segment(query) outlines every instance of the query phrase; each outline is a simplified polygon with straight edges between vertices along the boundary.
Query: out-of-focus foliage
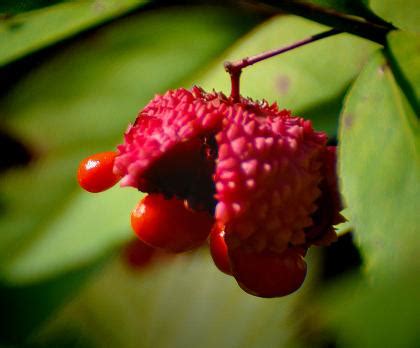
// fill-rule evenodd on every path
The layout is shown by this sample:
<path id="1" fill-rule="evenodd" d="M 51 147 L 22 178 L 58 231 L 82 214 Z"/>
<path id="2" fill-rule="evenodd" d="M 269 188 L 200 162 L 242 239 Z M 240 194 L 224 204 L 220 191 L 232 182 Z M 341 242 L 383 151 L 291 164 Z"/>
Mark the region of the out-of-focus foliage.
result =
<path id="1" fill-rule="evenodd" d="M 33 340 L 48 345 L 69 330 L 86 346 L 101 347 L 105 346 L 118 347 L 229 347 L 233 348 L 289 346 L 293 344 L 294 337 L 297 333 L 300 319 L 293 320 L 293 307 L 310 287 L 310 281 L 306 282 L 304 287 L 300 292 L 283 299 L 263 299 L 249 296 L 238 287 L 234 279 L 219 272 L 213 264 L 207 250 L 200 250 L 190 255 L 182 255 L 166 259 L 143 273 L 138 273 L 128 268 L 117 259 L 109 264 L 83 291 L 78 298 L 68 304 Z"/>
<path id="2" fill-rule="evenodd" d="M 287 347 L 335 345 L 341 347 L 415 346 L 419 337 L 417 333 L 420 292 L 417 230 L 420 223 L 420 172 L 418 110 L 420 82 L 418 22 L 418 6 L 412 1 L 379 1 L 313 0 L 308 2 L 344 13 L 394 24 L 398 29 L 388 34 L 386 47 L 346 34 L 331 37 L 246 69 L 242 75 L 242 93 L 255 99 L 266 99 L 314 121 L 315 127 L 336 136 L 338 122 L 340 180 L 349 220 L 341 231 L 354 230 L 356 245 L 362 254 L 362 269 L 358 274 L 324 282 L 321 253 L 312 252 L 309 262 L 309 278 L 302 290 L 286 298 L 271 300 L 254 298 L 242 292 L 231 278 L 219 273 L 204 250 L 164 260 L 141 272 L 130 271 L 115 254 L 130 237 L 128 213 L 142 194 L 132 189 L 115 188 L 99 195 L 84 194 L 76 185 L 75 174 L 78 161 L 94 152 L 112 150 L 122 139 L 123 132 L 139 110 L 156 94 L 172 88 L 197 84 L 229 93 L 229 79 L 222 66 L 224 60 L 234 60 L 287 44 L 327 29 L 322 25 L 294 16 L 284 15 L 268 19 L 258 26 L 260 18 L 239 8 L 232 9 L 197 6 L 164 8 L 158 2 L 144 9 L 145 1 L 94 0 L 65 2 L 45 7 L 44 1 L 3 2 L 0 12 L 17 14 L 0 18 L 0 76 L 9 76 L 0 98 L 0 129 L 26 146 L 33 159 L 27 166 L 8 170 L 0 176 L 0 301 L 3 325 L 0 330 L 0 342 L 36 346 L 109 347 Z M 40 54 L 33 53 L 56 43 L 61 44 Z M 22 65 L 27 70 L 16 74 L 20 79 L 11 78 Z M 81 34 L 93 26 L 95 30 Z"/>
<path id="3" fill-rule="evenodd" d="M 121 1 L 107 0 L 101 0 L 99 1 L 74 1 L 68 2 L 36 11 L 23 13 L 0 21 L 0 66 L 4 65 L 12 61 L 39 49 L 74 35 L 88 28 L 99 24 L 128 12 L 147 2 L 143 0 L 125 0 Z"/>
<path id="4" fill-rule="evenodd" d="M 36 11 L 24 13 L 14 16 L 6 17 L 0 21 L 0 67 L 31 52 L 76 34 L 88 28 L 96 25 L 130 11 L 147 2 L 144 0 L 99 0 L 97 1 L 71 1 L 60 4 Z M 28 10 L 28 6 L 32 9 L 30 2 L 20 1 L 14 1 L 15 6 L 11 7 L 21 10 Z M 33 7 L 43 2 L 32 2 Z M 2 8 L 0 5 L 0 14 Z"/>
<path id="5" fill-rule="evenodd" d="M 104 259 L 99 259 L 89 266 L 85 266 L 46 280 L 42 282 L 36 282 L 22 286 L 0 283 L 0 305 L 1 309 L 0 344 L 6 343 L 8 348 L 11 343 L 21 343 L 34 332 L 35 329 L 67 301 L 72 298 L 73 294 L 81 290 L 81 285 L 85 282 L 98 271 L 103 263 Z"/>

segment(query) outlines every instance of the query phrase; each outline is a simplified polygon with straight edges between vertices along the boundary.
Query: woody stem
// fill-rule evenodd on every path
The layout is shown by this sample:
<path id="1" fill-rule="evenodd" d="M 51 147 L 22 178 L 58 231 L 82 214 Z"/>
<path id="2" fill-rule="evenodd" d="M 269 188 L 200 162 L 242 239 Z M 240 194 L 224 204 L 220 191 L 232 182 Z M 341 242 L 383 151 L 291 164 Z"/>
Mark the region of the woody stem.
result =
<path id="1" fill-rule="evenodd" d="M 342 31 L 337 29 L 332 29 L 327 31 L 319 33 L 284 47 L 264 52 L 250 57 L 246 57 L 242 59 L 232 62 L 228 61 L 224 63 L 225 70 L 230 74 L 231 80 L 231 93 L 230 97 L 234 102 L 238 102 L 240 99 L 240 76 L 243 69 L 249 66 L 261 61 L 297 48 L 327 37 L 342 33 Z"/>

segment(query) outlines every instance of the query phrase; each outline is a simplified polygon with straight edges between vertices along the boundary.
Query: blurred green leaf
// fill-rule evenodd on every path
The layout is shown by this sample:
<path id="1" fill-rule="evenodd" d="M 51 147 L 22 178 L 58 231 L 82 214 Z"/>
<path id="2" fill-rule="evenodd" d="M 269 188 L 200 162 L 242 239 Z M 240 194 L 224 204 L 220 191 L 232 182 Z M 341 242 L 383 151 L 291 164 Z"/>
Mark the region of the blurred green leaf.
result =
<path id="1" fill-rule="evenodd" d="M 317 42 L 263 62 L 244 70 L 241 79 L 241 88 L 243 96 L 249 96 L 255 99 L 265 99 L 271 102 L 277 101 L 281 108 L 291 109 L 293 113 L 313 120 L 315 127 L 320 130 L 326 130 L 331 136 L 336 133 L 337 121 L 341 106 L 342 99 L 349 84 L 355 77 L 371 53 L 378 45 L 362 39 L 346 34 L 341 34 Z M 235 60 L 289 44 L 325 30 L 325 26 L 294 16 L 280 16 L 267 21 L 242 39 L 222 58 L 226 60 Z M 200 83 L 204 88 L 221 90 L 229 94 L 230 86 L 230 81 L 224 72 L 218 69 L 219 63 L 200 77 Z"/>
<path id="2" fill-rule="evenodd" d="M 102 259 L 95 264 L 91 264 L 88 268 L 77 269 L 46 281 L 25 287 L 15 286 L 0 283 L 0 305 L 1 307 L 0 320 L 2 324 L 0 327 L 0 347 L 2 343 L 10 344 L 20 344 L 24 341 L 26 337 L 33 333 L 38 327 L 58 306 L 63 305 L 65 301 L 69 299 L 73 293 L 80 289 L 86 279 L 104 263 Z"/>
<path id="3" fill-rule="evenodd" d="M 89 338 L 94 347 L 171 347 L 175 348 L 194 347 L 227 347 L 231 348 L 266 347 L 290 347 L 301 320 L 293 317 L 293 308 L 308 287 L 308 283 L 298 292 L 285 298 L 269 299 L 256 298 L 243 292 L 233 278 L 221 273 L 214 265 L 206 249 L 195 253 L 169 257 L 160 263 L 140 272 L 130 269 L 120 261 L 114 262 L 97 277 L 43 329 L 37 340 L 47 342 L 69 330 L 79 337 Z"/>
<path id="4" fill-rule="evenodd" d="M 367 269 L 371 271 L 370 276 L 376 278 L 382 273 L 393 274 L 415 260 L 419 245 L 417 236 L 420 223 L 420 186 L 419 127 L 418 120 L 396 82 L 388 62 L 382 55 L 376 54 L 364 70 L 348 94 L 342 114 L 340 136 L 341 145 L 339 167 L 342 183 L 342 191 L 348 207 L 348 213 L 357 233 Z"/>
<path id="5" fill-rule="evenodd" d="M 20 82 L 0 103 L 0 107 L 7 129 L 33 149 L 37 159 L 27 168 L 9 172 L 0 181 L 0 191 L 3 195 L 6 211 L 0 218 L 1 276 L 9 282 L 18 283 L 37 281 L 92 261 L 129 236 L 129 211 L 141 195 L 133 189 L 113 190 L 97 196 L 88 194 L 77 187 L 75 177 L 78 161 L 94 152 L 112 149 L 120 141 L 128 123 L 134 119 L 138 110 L 156 93 L 182 85 L 181 81 L 212 59 L 255 22 L 249 17 L 221 9 L 211 8 L 194 8 L 149 12 L 124 20 L 102 29 L 78 43 L 71 45 Z"/>
<path id="6" fill-rule="evenodd" d="M 31 10 L 53 5 L 56 3 L 63 1 L 64 0 L 22 0 L 18 1 L 14 0 L 2 0 L 0 4 L 0 14 L 10 15 Z"/>
<path id="7" fill-rule="evenodd" d="M 411 33 L 402 31 L 393 31 L 388 36 L 388 42 L 389 52 L 392 59 L 393 67 L 397 79 L 402 87 L 414 110 L 419 114 L 420 96 L 420 62 L 419 58 L 420 52 L 420 34 Z"/>
<path id="8" fill-rule="evenodd" d="M 88 28 L 125 13 L 145 3 L 146 0 L 93 0 L 91 1 L 69 1 L 32 12 L 25 13 L 0 20 L 0 66 L 4 65 L 29 53 L 78 33 Z M 24 2 L 15 2 L 16 6 Z"/>
<path id="9" fill-rule="evenodd" d="M 393 0 L 364 0 L 372 11 L 386 21 L 401 29 L 403 29 L 416 32 L 420 32 L 419 9 L 419 4 L 418 0 L 401 0 L 397 1 Z"/>
<path id="10" fill-rule="evenodd" d="M 416 347 L 419 341 L 418 326 L 418 314 L 420 310 L 420 279 L 418 275 L 419 263 L 413 259 L 413 263 L 408 264 L 397 272 L 381 277 L 380 281 L 373 283 L 366 279 L 361 280 L 353 277 L 347 279 L 322 292 L 320 298 L 317 302 L 321 305 L 318 320 L 328 332 L 334 332 L 336 346 L 346 348 L 373 347 Z"/>

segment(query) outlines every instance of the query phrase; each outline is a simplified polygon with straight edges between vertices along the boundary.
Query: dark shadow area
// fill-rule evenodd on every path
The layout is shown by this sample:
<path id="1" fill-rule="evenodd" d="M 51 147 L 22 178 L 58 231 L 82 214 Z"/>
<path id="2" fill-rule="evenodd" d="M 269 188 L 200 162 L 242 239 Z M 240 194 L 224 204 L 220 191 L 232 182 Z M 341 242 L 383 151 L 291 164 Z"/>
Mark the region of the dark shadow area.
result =
<path id="1" fill-rule="evenodd" d="M 353 240 L 353 233 L 348 232 L 338 238 L 336 242 L 323 249 L 321 280 L 327 282 L 334 280 L 344 275 L 358 270 L 363 262 L 361 255 Z"/>
<path id="2" fill-rule="evenodd" d="M 338 140 L 336 136 L 332 136 L 334 137 L 329 137 L 328 140 L 327 145 L 330 146 L 337 146 L 338 144 Z"/>
<path id="3" fill-rule="evenodd" d="M 29 148 L 6 132 L 0 128 L 0 173 L 12 167 L 23 166 L 27 165 L 34 157 Z"/>
<path id="4" fill-rule="evenodd" d="M 390 47 L 385 47 L 385 51 L 389 59 L 389 64 L 397 83 L 405 95 L 407 100 L 414 112 L 418 119 L 420 116 L 420 103 L 417 96 L 414 88 L 410 82 L 406 77 L 406 76 L 389 48 Z"/>

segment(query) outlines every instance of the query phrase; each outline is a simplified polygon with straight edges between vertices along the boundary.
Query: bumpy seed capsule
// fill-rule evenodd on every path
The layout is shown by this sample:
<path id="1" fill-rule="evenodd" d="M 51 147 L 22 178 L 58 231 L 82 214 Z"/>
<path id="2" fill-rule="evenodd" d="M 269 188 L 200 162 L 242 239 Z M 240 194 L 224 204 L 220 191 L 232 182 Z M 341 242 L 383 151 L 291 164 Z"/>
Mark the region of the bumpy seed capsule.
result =
<path id="1" fill-rule="evenodd" d="M 208 93 L 194 86 L 190 91 L 182 88 L 157 95 L 139 114 L 135 121 L 126 131 L 123 144 L 119 145 L 113 171 L 121 177 L 121 186 L 130 186 L 149 194 L 134 210 L 131 217 L 133 228 L 141 240 L 153 246 L 175 252 L 190 250 L 204 241 L 215 223 L 210 240 L 210 249 L 216 265 L 223 271 L 234 276 L 243 289 L 255 295 L 265 297 L 283 296 L 298 289 L 306 276 L 306 265 L 303 256 L 311 245 L 328 245 L 337 238 L 333 225 L 343 221 L 335 167 L 335 149 L 327 146 L 327 134 L 314 130 L 310 121 L 291 115 L 291 111 L 279 109 L 277 105 L 241 97 L 229 98 L 221 93 Z M 219 226 L 223 226 L 223 236 Z"/>

